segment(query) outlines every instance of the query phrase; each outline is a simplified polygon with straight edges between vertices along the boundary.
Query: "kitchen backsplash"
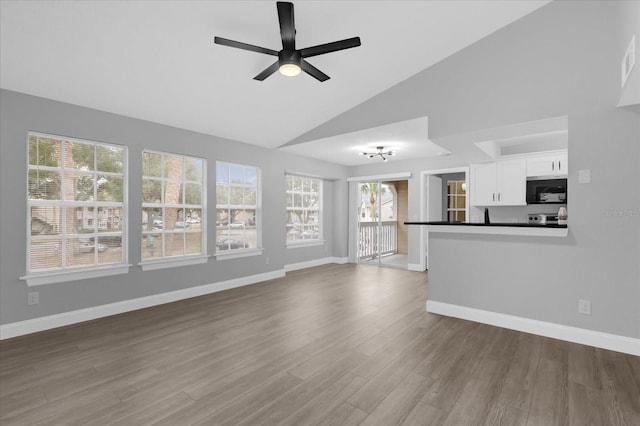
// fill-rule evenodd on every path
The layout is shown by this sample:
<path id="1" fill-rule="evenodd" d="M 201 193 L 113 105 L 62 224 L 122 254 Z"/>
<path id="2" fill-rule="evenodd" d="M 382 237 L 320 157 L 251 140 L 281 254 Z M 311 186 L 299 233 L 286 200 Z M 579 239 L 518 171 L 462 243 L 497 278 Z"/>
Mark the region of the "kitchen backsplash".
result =
<path id="1" fill-rule="evenodd" d="M 491 222 L 500 223 L 527 223 L 528 219 L 528 214 L 538 213 L 557 214 L 560 207 L 567 207 L 567 205 L 556 205 L 538 205 L 516 206 L 499 206 L 489 207 L 489 213 Z M 469 214 L 470 219 L 469 222 L 476 223 L 484 222 L 484 207 L 475 207 L 471 206 Z M 572 213 L 568 210 L 569 220 Z"/>

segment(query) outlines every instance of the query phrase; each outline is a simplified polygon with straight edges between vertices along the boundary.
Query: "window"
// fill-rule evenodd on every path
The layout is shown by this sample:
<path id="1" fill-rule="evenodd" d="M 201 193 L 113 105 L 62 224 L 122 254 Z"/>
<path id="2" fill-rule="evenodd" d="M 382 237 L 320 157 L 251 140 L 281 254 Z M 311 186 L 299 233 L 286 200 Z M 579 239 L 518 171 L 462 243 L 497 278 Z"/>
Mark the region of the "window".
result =
<path id="1" fill-rule="evenodd" d="M 145 150 L 142 154 L 142 261 L 167 260 L 190 256 L 206 256 L 205 224 L 206 214 L 206 160 L 187 156 Z"/>
<path id="2" fill-rule="evenodd" d="M 221 162 L 217 162 L 216 169 L 216 197 L 217 201 L 216 218 L 216 250 L 219 255 L 239 250 L 260 248 L 261 244 L 259 228 L 260 185 L 260 170 L 255 167 Z"/>
<path id="3" fill-rule="evenodd" d="M 455 222 L 466 222 L 466 181 L 448 181 L 447 188 L 447 211 L 448 221 Z"/>
<path id="4" fill-rule="evenodd" d="M 317 241 L 321 240 L 321 219 L 322 180 L 316 178 L 287 174 L 286 177 L 287 221 L 286 229 L 287 243 L 305 241 Z"/>
<path id="5" fill-rule="evenodd" d="M 121 266 L 126 263 L 126 170 L 127 152 L 126 147 L 121 146 L 33 133 L 28 134 L 28 174 L 27 201 L 30 224 L 27 236 L 27 281 L 33 275 L 74 271 L 87 267 Z M 50 282 L 63 281 L 59 279 Z"/>

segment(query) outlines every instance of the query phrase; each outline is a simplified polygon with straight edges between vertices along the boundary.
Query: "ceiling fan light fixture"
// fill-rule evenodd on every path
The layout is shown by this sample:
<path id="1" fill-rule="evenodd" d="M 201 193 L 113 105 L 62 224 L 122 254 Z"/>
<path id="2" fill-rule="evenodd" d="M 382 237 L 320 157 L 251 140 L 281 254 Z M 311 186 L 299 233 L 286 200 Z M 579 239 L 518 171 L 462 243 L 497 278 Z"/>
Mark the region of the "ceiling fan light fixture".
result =
<path id="1" fill-rule="evenodd" d="M 283 75 L 291 77 L 299 75 L 301 73 L 301 69 L 299 65 L 292 63 L 286 63 L 279 66 L 279 72 Z"/>

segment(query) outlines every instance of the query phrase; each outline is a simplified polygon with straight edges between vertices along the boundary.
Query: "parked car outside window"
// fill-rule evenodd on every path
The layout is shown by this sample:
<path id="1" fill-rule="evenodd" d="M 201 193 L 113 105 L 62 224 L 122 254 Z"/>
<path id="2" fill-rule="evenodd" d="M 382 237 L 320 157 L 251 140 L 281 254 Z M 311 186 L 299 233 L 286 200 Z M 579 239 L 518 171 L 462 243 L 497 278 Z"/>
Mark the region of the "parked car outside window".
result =
<path id="1" fill-rule="evenodd" d="M 219 250 L 228 250 L 245 248 L 249 247 L 248 243 L 242 242 L 244 241 L 233 239 L 226 238 L 218 240 L 216 245 Z"/>

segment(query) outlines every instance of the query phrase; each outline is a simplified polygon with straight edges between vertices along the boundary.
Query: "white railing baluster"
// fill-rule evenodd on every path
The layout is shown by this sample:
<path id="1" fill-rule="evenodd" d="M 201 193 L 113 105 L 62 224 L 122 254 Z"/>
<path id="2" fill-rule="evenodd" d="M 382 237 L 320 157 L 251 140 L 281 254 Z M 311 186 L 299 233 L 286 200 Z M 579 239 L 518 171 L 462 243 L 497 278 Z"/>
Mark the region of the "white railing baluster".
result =
<path id="1" fill-rule="evenodd" d="M 359 223 L 358 257 L 361 259 L 374 258 L 378 256 L 378 247 L 380 250 L 380 255 L 395 254 L 397 249 L 397 222 L 393 221 L 386 221 L 381 223 L 380 236 L 380 242 L 378 238 L 377 222 L 363 222 Z"/>

